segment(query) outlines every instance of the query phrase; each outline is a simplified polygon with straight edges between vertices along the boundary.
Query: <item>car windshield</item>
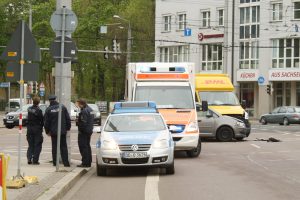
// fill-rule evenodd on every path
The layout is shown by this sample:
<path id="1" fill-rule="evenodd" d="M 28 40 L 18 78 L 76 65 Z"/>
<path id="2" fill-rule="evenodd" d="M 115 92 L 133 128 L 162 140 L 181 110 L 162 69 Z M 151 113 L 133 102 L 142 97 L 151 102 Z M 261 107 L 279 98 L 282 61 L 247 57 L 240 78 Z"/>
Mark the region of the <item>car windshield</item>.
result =
<path id="1" fill-rule="evenodd" d="M 22 107 L 22 112 L 27 112 L 28 108 L 33 105 L 31 104 L 25 104 L 27 105 L 23 105 Z M 20 112 L 21 110 L 21 109 L 18 109 L 17 112 Z"/>
<path id="2" fill-rule="evenodd" d="M 16 108 L 20 106 L 19 102 L 10 102 L 10 106 L 12 108 Z M 7 104 L 7 106 L 8 108 L 9 104 Z"/>
<path id="3" fill-rule="evenodd" d="M 199 95 L 202 101 L 207 101 L 209 105 L 240 105 L 239 102 L 238 98 L 236 96 L 233 92 L 214 92 L 208 91 L 210 92 L 199 92 Z"/>
<path id="4" fill-rule="evenodd" d="M 136 90 L 136 94 L 135 99 L 137 101 L 152 101 L 156 103 L 157 104 L 157 108 L 175 108 L 188 109 L 192 109 L 194 108 L 194 104 L 193 95 L 190 87 L 188 86 L 138 86 Z"/>
<path id="5" fill-rule="evenodd" d="M 131 132 L 150 131 L 161 131 L 166 129 L 162 117 L 158 115 L 151 115 L 139 114 L 137 115 L 114 115 L 110 116 L 108 120 L 104 129 L 107 132 Z"/>
<path id="6" fill-rule="evenodd" d="M 295 107 L 296 112 L 299 113 L 300 113 L 300 107 Z"/>
<path id="7" fill-rule="evenodd" d="M 95 104 L 88 104 L 89 107 L 94 111 L 99 111 L 99 109 L 97 105 Z"/>

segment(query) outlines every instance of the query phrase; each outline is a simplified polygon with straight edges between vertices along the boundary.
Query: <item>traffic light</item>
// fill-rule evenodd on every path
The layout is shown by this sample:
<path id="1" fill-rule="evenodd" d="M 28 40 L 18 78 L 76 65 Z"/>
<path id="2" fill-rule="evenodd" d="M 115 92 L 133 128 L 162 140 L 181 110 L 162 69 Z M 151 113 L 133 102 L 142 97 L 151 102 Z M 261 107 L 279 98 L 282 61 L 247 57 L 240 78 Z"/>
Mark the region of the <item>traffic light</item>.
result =
<path id="1" fill-rule="evenodd" d="M 113 52 L 115 52 L 116 54 L 117 50 L 117 40 L 115 38 L 113 41 L 113 47 L 112 45 Z"/>
<path id="2" fill-rule="evenodd" d="M 107 45 L 104 49 L 105 53 L 104 54 L 104 59 L 108 59 L 109 57 L 109 53 L 108 55 L 109 49 Z"/>
<path id="3" fill-rule="evenodd" d="M 32 94 L 37 94 L 37 82 L 35 81 L 33 82 L 32 83 Z"/>
<path id="4" fill-rule="evenodd" d="M 267 85 L 267 92 L 270 96 L 271 94 L 271 85 L 269 85 L 271 84 Z"/>

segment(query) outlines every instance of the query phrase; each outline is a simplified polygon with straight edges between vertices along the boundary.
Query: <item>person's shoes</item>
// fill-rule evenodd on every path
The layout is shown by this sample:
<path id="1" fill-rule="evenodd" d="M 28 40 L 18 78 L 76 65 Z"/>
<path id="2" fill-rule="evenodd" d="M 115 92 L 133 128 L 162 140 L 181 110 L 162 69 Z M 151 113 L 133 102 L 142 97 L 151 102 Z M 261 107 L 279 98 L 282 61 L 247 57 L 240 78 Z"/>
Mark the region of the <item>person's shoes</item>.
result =
<path id="1" fill-rule="evenodd" d="M 31 160 L 28 160 L 28 163 L 29 165 L 33 163 L 32 162 Z"/>
<path id="2" fill-rule="evenodd" d="M 65 164 L 64 167 L 70 167 L 70 164 Z"/>
<path id="3" fill-rule="evenodd" d="M 79 164 L 81 165 L 77 165 L 77 167 L 87 168 L 92 166 L 91 165 Z"/>
<path id="4" fill-rule="evenodd" d="M 56 163 L 53 163 L 53 166 L 56 166 Z"/>
<path id="5" fill-rule="evenodd" d="M 40 165 L 40 163 L 38 162 L 34 162 L 31 164 L 36 165 Z"/>

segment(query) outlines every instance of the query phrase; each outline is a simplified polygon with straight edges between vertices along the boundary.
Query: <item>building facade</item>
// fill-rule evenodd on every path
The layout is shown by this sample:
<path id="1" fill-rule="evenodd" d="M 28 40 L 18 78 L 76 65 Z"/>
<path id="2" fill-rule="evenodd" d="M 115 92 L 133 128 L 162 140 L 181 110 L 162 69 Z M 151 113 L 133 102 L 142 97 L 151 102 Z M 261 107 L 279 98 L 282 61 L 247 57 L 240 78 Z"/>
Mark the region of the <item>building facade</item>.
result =
<path id="1" fill-rule="evenodd" d="M 238 96 L 241 100 L 246 100 L 250 116 L 258 118 L 261 114 L 269 112 L 276 107 L 284 105 L 300 106 L 300 0 L 234 0 L 213 0 L 209 1 L 201 0 L 156 0 L 156 39 L 156 61 L 165 62 L 194 62 L 198 73 L 226 73 L 231 77 Z M 267 93 L 269 86 L 272 94 Z"/>

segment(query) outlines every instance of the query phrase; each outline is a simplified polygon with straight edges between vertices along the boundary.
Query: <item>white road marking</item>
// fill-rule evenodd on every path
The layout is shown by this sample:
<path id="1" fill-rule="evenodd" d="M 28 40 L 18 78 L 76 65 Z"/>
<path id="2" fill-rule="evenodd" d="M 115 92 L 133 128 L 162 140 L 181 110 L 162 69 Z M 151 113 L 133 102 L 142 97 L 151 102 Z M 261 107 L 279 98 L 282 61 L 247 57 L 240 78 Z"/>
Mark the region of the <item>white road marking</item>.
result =
<path id="1" fill-rule="evenodd" d="M 157 170 L 156 173 L 151 173 L 147 176 L 146 180 L 145 189 L 145 200 L 159 200 L 158 186 L 159 180 L 159 169 L 155 169 Z"/>
<path id="2" fill-rule="evenodd" d="M 250 144 L 254 147 L 260 149 L 261 147 L 255 144 Z"/>
<path id="3" fill-rule="evenodd" d="M 283 133 L 285 134 L 281 134 L 284 135 L 288 135 L 292 133 Z"/>
<path id="4" fill-rule="evenodd" d="M 287 150 L 283 151 L 285 150 L 281 151 L 277 151 L 280 153 L 290 153 L 292 151 Z"/>
<path id="5" fill-rule="evenodd" d="M 259 152 L 257 153 L 264 154 L 272 154 L 274 152 Z"/>
<path id="6" fill-rule="evenodd" d="M 300 135 L 298 134 L 296 134 L 294 135 L 300 137 Z"/>

